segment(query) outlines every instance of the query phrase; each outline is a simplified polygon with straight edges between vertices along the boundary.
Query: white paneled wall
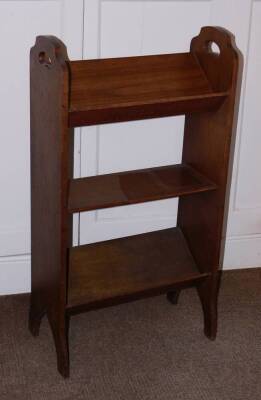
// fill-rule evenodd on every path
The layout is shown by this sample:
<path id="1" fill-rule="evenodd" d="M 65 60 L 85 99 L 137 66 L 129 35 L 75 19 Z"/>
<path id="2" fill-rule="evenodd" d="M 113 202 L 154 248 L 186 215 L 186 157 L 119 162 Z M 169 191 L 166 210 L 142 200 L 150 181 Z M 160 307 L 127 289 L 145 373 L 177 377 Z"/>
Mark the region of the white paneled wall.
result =
<path id="1" fill-rule="evenodd" d="M 1 58 L 0 75 L 1 109 L 0 158 L 0 294 L 30 291 L 30 183 L 29 160 L 29 51 L 37 34 L 51 34 L 59 37 L 67 44 L 69 56 L 73 59 L 121 56 L 188 51 L 191 37 L 197 35 L 202 25 L 221 25 L 235 33 L 238 45 L 245 57 L 245 68 L 240 109 L 231 195 L 224 268 L 252 267 L 261 265 L 261 180 L 258 175 L 261 168 L 260 152 L 261 144 L 260 134 L 261 52 L 260 46 L 261 34 L 260 22 L 261 16 L 261 1 L 247 0 L 139 0 L 0 0 L 0 34 Z M 75 176 L 83 176 L 180 162 L 183 134 L 184 117 L 176 117 L 76 129 Z M 85 213 L 75 217 L 74 242 L 85 243 L 173 226 L 176 222 L 177 199 Z"/>
<path id="2" fill-rule="evenodd" d="M 83 1 L 66 0 L 8 1 L 0 0 L 0 51 L 1 57 L 0 72 L 0 98 L 1 120 L 0 145 L 0 185 L 1 189 L 0 200 L 0 293 L 10 293 L 30 290 L 30 138 L 29 121 L 30 117 L 29 108 L 29 55 L 30 47 L 34 44 L 36 35 L 45 34 L 51 34 L 60 37 L 68 43 L 69 56 L 73 58 L 81 58 L 82 52 L 83 10 Z"/>
<path id="3" fill-rule="evenodd" d="M 254 185 L 254 180 L 248 178 L 255 177 L 260 168 L 260 160 L 261 138 L 260 132 L 261 120 L 260 106 L 261 102 L 261 78 L 260 74 L 261 66 L 261 49 L 260 45 L 261 31 L 261 2 L 254 2 L 250 30 L 248 56 L 248 60 L 246 65 L 247 71 L 247 75 L 245 97 L 243 101 L 244 106 L 243 113 L 242 137 L 239 155 L 240 159 L 237 180 L 236 209 L 243 210 L 252 209 L 261 210 L 261 180 L 256 180 Z M 255 229 L 256 227 L 251 226 L 250 229 Z"/>
<path id="4" fill-rule="evenodd" d="M 211 1 L 109 1 L 85 2 L 85 26 L 88 27 L 95 14 L 95 21 L 92 25 L 92 30 L 85 30 L 85 57 L 117 57 L 129 55 L 140 55 L 188 51 L 191 38 L 197 34 L 202 26 L 210 23 Z M 82 129 L 82 143 L 81 172 L 82 176 L 164 165 L 180 162 L 183 136 L 184 117 L 175 117 L 156 120 L 151 120 L 107 125 Z M 82 213 L 80 219 L 80 244 L 165 228 L 176 225 L 177 199 L 172 199 L 143 204 L 121 207 L 94 212 Z M 184 24 L 184 16 L 188 18 Z"/>

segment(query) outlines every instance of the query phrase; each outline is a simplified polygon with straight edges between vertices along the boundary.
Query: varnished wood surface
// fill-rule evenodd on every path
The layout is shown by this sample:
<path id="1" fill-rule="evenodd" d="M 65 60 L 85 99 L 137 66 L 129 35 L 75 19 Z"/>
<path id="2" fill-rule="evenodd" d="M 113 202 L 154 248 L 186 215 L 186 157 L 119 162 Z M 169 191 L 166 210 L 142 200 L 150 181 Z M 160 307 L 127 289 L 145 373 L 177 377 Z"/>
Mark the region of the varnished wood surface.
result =
<path id="1" fill-rule="evenodd" d="M 182 159 L 184 163 L 188 163 L 194 167 L 203 174 L 207 173 L 209 178 L 219 185 L 217 190 L 208 193 L 204 196 L 193 196 L 182 197 L 179 202 L 178 219 L 178 224 L 182 230 L 199 268 L 202 272 L 209 271 L 211 275 L 208 280 L 198 287 L 198 291 L 202 304 L 204 315 L 206 335 L 213 340 L 216 336 L 217 328 L 217 300 L 219 284 L 219 276 L 218 271 L 223 263 L 222 257 L 223 253 L 227 215 L 226 206 L 228 207 L 229 185 L 228 176 L 229 162 L 233 161 L 233 148 L 231 142 L 236 132 L 236 126 L 238 106 L 240 79 L 238 72 L 239 65 L 242 61 L 239 50 L 236 48 L 233 36 L 223 28 L 203 27 L 199 36 L 193 39 L 191 45 L 191 51 L 198 59 L 206 75 L 215 89 L 229 89 L 229 95 L 219 109 L 214 112 L 208 112 L 186 116 Z M 208 51 L 210 42 L 215 42 L 219 47 L 220 55 Z"/>
<path id="2" fill-rule="evenodd" d="M 238 73 L 239 53 L 235 46 L 232 35 L 225 30 L 212 27 L 205 27 L 201 32 L 199 36 L 192 40 L 191 51 L 198 57 L 207 76 L 211 77 L 212 85 L 221 86 L 220 81 L 230 82 L 230 94 L 220 108 L 215 112 L 201 113 L 197 115 L 186 115 L 183 151 L 182 161 L 189 164 L 201 173 L 206 175 L 218 185 L 217 190 L 202 196 L 181 198 L 179 204 L 178 224 L 182 229 L 189 243 L 192 252 L 199 266 L 202 271 L 216 271 L 221 263 L 220 254 L 222 235 L 222 231 L 226 224 L 224 217 L 225 201 L 229 193 L 227 189 L 227 179 L 229 163 L 231 156 L 231 150 L 230 145 L 232 137 L 235 133 L 234 124 L 234 114 L 239 105 L 235 103 L 238 80 Z M 212 37 L 220 49 L 220 56 L 206 52 L 206 43 L 211 42 Z"/>
<path id="3" fill-rule="evenodd" d="M 239 54 L 231 34 L 222 28 L 204 27 L 198 36 L 192 40 L 190 53 L 103 60 L 69 62 L 65 46 L 55 37 L 39 37 L 31 53 L 31 162 L 32 184 L 32 291 L 30 315 L 30 330 L 37 336 L 42 316 L 47 313 L 56 345 L 58 368 L 63 376 L 69 375 L 68 332 L 69 315 L 75 313 L 167 292 L 169 300 L 175 303 L 181 288 L 196 285 L 203 309 L 205 334 L 211 339 L 215 339 L 217 328 L 217 301 L 220 275 L 218 271 L 222 255 L 228 176 L 232 134 L 235 130 L 239 77 L 238 72 Z M 158 117 L 186 114 L 182 165 L 119 173 L 72 181 L 72 143 L 73 133 L 68 128 L 77 126 Z M 71 248 L 72 226 L 72 212 L 172 197 L 180 195 L 177 228 L 83 246 Z M 220 55 L 211 52 L 211 42 L 215 42 L 220 47 Z"/>
<path id="4" fill-rule="evenodd" d="M 69 120 L 70 126 L 77 126 L 156 117 L 183 114 L 187 112 L 199 111 L 203 109 L 213 109 L 222 103 L 227 91 L 214 91 L 199 64 L 192 54 L 188 53 L 175 54 L 94 60 L 76 61 L 70 62 L 71 78 L 70 108 Z"/>
<path id="5" fill-rule="evenodd" d="M 88 211 L 91 210 L 137 203 L 170 198 L 189 194 L 202 192 L 216 189 L 217 186 L 188 165 L 176 165 L 153 168 L 109 174 L 71 180 L 69 192 L 68 208 L 70 212 Z"/>
<path id="6" fill-rule="evenodd" d="M 63 376 L 69 376 L 69 363 L 65 309 L 66 297 L 67 249 L 71 244 L 71 215 L 68 219 L 67 207 L 67 185 L 73 169 L 71 153 L 73 135 L 71 135 L 67 124 L 68 115 L 69 72 L 67 62 L 68 58 L 66 48 L 62 42 L 53 36 L 40 36 L 31 50 L 30 60 L 31 118 L 31 244 L 32 288 L 29 326 L 33 336 L 38 334 L 42 316 L 46 313 L 50 322 L 56 347 L 58 368 Z"/>
<path id="7" fill-rule="evenodd" d="M 116 298 L 123 300 L 132 297 L 137 298 L 149 295 L 163 293 L 174 287 L 201 279 L 207 274 L 200 274 L 197 268 L 185 241 L 182 233 L 177 227 L 160 231 L 76 247 L 70 249 L 68 287 L 68 309 L 86 304 L 94 304 Z"/>

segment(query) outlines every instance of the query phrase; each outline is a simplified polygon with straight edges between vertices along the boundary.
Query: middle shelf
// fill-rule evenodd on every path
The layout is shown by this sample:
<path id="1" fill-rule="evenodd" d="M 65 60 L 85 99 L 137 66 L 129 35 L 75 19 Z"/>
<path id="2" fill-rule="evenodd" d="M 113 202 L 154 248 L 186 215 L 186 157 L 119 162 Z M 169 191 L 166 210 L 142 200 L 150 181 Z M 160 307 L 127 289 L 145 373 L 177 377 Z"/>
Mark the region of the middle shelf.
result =
<path id="1" fill-rule="evenodd" d="M 123 172 L 95 176 L 70 180 L 68 207 L 68 211 L 71 213 L 112 207 L 133 204 L 176 197 L 189 194 L 214 190 L 218 187 L 212 182 L 188 165 L 184 164 L 175 165 L 145 169 Z"/>

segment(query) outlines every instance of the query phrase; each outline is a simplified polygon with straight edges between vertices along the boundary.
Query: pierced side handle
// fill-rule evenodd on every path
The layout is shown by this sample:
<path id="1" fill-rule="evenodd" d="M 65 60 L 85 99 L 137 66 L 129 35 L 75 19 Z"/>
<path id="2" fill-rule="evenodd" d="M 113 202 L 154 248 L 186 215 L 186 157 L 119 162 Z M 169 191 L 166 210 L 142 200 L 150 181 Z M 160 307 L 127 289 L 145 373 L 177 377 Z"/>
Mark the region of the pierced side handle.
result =
<path id="1" fill-rule="evenodd" d="M 225 29 L 224 28 L 207 26 L 202 28 L 199 35 L 192 39 L 190 50 L 198 60 L 208 79 L 214 91 L 227 91 L 231 88 L 233 79 L 233 74 L 236 70 L 239 59 L 241 56 L 239 51 L 236 46 L 234 35 Z"/>
<path id="2" fill-rule="evenodd" d="M 52 60 L 50 56 L 48 56 L 48 54 L 46 52 L 42 51 L 38 54 L 39 63 L 45 65 L 46 67 L 50 67 L 51 66 L 53 61 Z"/>
<path id="3" fill-rule="evenodd" d="M 235 45 L 235 40 L 234 35 L 225 29 L 220 27 L 208 26 L 201 28 L 200 34 L 196 37 L 192 39 L 191 44 L 191 51 L 203 51 L 208 53 L 211 52 L 210 45 L 211 43 L 215 43 L 219 47 L 221 56 L 224 52 L 229 51 L 233 54 L 233 53 L 237 53 L 237 49 Z"/>

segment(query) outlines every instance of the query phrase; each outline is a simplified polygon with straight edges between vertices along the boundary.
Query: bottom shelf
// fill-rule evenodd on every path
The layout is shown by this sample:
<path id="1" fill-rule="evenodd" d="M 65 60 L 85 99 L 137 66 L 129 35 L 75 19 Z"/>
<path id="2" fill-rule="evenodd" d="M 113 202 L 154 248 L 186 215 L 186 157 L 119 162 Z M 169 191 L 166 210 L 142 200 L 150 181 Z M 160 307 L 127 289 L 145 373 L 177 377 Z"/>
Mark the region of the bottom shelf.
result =
<path id="1" fill-rule="evenodd" d="M 69 259 L 68 309 L 75 307 L 87 306 L 94 308 L 139 298 L 163 293 L 178 286 L 189 286 L 208 275 L 199 272 L 182 233 L 178 227 L 164 230 L 86 245 L 71 248 Z"/>

